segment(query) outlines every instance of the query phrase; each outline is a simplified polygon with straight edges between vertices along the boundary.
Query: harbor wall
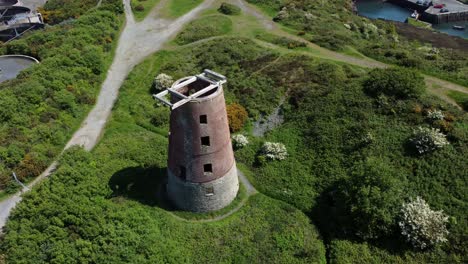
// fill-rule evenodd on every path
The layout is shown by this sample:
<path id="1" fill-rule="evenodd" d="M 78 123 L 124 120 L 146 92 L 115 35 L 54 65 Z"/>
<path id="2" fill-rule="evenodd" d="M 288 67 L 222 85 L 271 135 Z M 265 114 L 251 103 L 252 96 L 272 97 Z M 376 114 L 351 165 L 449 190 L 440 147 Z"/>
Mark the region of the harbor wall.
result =
<path id="1" fill-rule="evenodd" d="M 444 13 L 432 13 L 425 11 L 431 8 L 428 6 L 423 6 L 416 4 L 417 0 L 386 0 L 389 2 L 395 4 L 399 6 L 413 10 L 417 10 L 421 15 L 420 19 L 423 21 L 428 22 L 433 24 L 437 24 L 449 22 L 468 21 L 468 10 L 462 8 L 461 10 L 457 11 L 450 12 Z"/>
<path id="2" fill-rule="evenodd" d="M 428 22 L 433 24 L 437 24 L 451 22 L 464 21 L 468 21 L 468 9 L 467 11 L 453 12 L 435 14 L 431 14 L 426 12 L 423 13 L 421 19 Z"/>

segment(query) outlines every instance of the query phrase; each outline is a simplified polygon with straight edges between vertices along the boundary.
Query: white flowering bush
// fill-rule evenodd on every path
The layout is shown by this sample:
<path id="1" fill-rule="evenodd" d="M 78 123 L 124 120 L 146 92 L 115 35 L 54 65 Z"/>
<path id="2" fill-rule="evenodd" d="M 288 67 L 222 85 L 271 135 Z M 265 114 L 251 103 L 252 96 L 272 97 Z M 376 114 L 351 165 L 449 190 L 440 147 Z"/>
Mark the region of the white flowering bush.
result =
<path id="1" fill-rule="evenodd" d="M 286 19 L 290 17 L 290 15 L 289 11 L 287 7 L 283 7 L 279 13 L 278 11 L 278 13 L 274 19 L 276 21 L 280 21 Z"/>
<path id="2" fill-rule="evenodd" d="M 236 134 L 231 137 L 234 148 L 238 149 L 244 147 L 249 144 L 248 138 L 245 136 L 241 134 Z"/>
<path id="3" fill-rule="evenodd" d="M 282 160 L 286 159 L 287 155 L 287 150 L 284 144 L 280 143 L 269 142 L 265 142 L 262 148 L 262 152 L 267 159 L 274 160 Z"/>
<path id="4" fill-rule="evenodd" d="M 154 80 L 153 83 L 154 87 L 156 90 L 157 91 L 161 91 L 171 87 L 174 81 L 172 77 L 171 76 L 164 73 L 160 73 L 162 74 L 157 75 Z"/>
<path id="5" fill-rule="evenodd" d="M 444 115 L 442 111 L 440 110 L 429 110 L 427 114 L 427 117 L 431 120 L 443 120 L 445 116 Z"/>
<path id="6" fill-rule="evenodd" d="M 441 211 L 432 211 L 426 201 L 419 197 L 416 197 L 416 199 L 404 204 L 401 210 L 402 220 L 398 222 L 401 229 L 401 233 L 414 247 L 422 249 L 433 246 L 433 245 L 447 241 L 446 237 L 449 233 L 446 227 L 446 223 L 448 222 L 448 217 Z"/>
<path id="7" fill-rule="evenodd" d="M 414 130 L 413 136 L 411 139 L 411 141 L 414 145 L 419 153 L 422 154 L 430 152 L 443 147 L 444 146 L 450 144 L 447 140 L 445 134 L 441 133 L 439 129 L 423 127 L 418 127 L 418 129 Z"/>

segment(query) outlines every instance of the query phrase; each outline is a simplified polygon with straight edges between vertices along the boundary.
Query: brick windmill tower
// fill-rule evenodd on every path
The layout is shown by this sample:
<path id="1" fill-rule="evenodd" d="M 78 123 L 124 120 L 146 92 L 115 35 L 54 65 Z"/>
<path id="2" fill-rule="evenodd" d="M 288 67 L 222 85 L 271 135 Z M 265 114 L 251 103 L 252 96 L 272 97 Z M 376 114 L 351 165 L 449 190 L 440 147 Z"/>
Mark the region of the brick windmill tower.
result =
<path id="1" fill-rule="evenodd" d="M 236 166 L 232 148 L 222 84 L 226 83 L 226 77 L 206 69 L 202 74 L 183 78 L 175 82 L 172 87 L 154 96 L 158 100 L 171 108 L 170 125 L 167 192 L 170 200 L 179 208 L 183 210 L 198 212 L 206 212 L 220 209 L 228 205 L 236 197 L 239 186 Z"/>

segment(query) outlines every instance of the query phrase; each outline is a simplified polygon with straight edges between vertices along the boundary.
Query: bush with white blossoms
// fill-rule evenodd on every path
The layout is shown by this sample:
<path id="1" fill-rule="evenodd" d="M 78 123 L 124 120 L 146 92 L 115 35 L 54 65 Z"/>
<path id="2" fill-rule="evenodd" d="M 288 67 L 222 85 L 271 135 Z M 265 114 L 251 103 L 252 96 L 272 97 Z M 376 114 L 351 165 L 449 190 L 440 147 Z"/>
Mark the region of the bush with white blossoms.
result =
<path id="1" fill-rule="evenodd" d="M 161 73 L 155 77 L 153 84 L 156 91 L 161 91 L 171 87 L 174 82 L 173 78 L 171 76 L 164 73 Z"/>
<path id="2" fill-rule="evenodd" d="M 231 137 L 234 148 L 238 149 L 244 147 L 249 144 L 247 137 L 241 134 L 236 134 Z"/>
<path id="3" fill-rule="evenodd" d="M 422 249 L 433 246 L 439 243 L 446 242 L 447 240 L 448 231 L 445 224 L 448 222 L 448 217 L 442 211 L 435 211 L 431 210 L 428 204 L 421 197 L 416 197 L 416 199 L 404 204 L 401 210 L 402 216 L 402 220 L 398 222 L 401 229 L 401 233 L 414 247 Z"/>
<path id="4" fill-rule="evenodd" d="M 443 147 L 444 146 L 450 144 L 447 140 L 445 134 L 441 133 L 439 129 L 423 127 L 418 127 L 414 132 L 411 141 L 415 146 L 418 152 L 421 154 L 427 153 Z"/>
<path id="5" fill-rule="evenodd" d="M 262 152 L 265 156 L 267 159 L 274 160 L 282 160 L 286 159 L 287 155 L 287 151 L 285 145 L 281 143 L 267 142 L 265 142 L 262 148 Z"/>
<path id="6" fill-rule="evenodd" d="M 429 110 L 427 114 L 427 117 L 430 119 L 435 121 L 436 120 L 440 120 L 444 119 L 445 116 L 444 115 L 442 111 L 440 110 Z"/>

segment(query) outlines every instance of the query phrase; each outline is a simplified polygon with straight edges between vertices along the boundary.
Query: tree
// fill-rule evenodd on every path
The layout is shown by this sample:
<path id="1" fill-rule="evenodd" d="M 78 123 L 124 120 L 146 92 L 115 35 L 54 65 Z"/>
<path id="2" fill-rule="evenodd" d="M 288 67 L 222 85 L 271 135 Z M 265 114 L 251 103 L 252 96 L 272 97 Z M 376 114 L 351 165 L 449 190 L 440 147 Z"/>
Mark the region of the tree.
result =
<path id="1" fill-rule="evenodd" d="M 248 114 L 245 108 L 239 104 L 235 103 L 234 103 L 227 106 L 227 113 L 229 124 L 229 125 L 231 132 L 236 132 L 242 129 L 248 117 Z"/>
<path id="2" fill-rule="evenodd" d="M 403 204 L 401 211 L 401 221 L 398 222 L 401 229 L 401 233 L 414 247 L 422 249 L 447 241 L 446 237 L 449 233 L 446 227 L 446 223 L 448 222 L 448 217 L 441 211 L 432 211 L 426 201 L 418 196 L 415 200 L 411 200 L 410 202 Z"/>
<path id="3" fill-rule="evenodd" d="M 219 8 L 218 11 L 223 14 L 228 15 L 238 15 L 241 13 L 241 9 L 238 6 L 231 4 L 223 2 Z"/>
<path id="4" fill-rule="evenodd" d="M 369 158 L 364 161 L 357 162 L 351 170 L 350 177 L 345 180 L 339 187 L 338 194 L 338 205 L 341 206 L 341 214 L 347 216 L 343 218 L 346 223 L 342 223 L 357 236 L 363 239 L 372 239 L 391 234 L 396 224 L 396 217 L 398 213 L 398 208 L 402 201 L 403 189 L 404 183 L 401 176 L 398 171 L 385 161 L 379 158 Z"/>
<path id="5" fill-rule="evenodd" d="M 364 82 L 364 88 L 367 93 L 373 96 L 378 96 L 383 94 L 403 99 L 410 98 L 417 98 L 423 93 L 425 89 L 424 79 L 417 71 L 401 68 L 392 68 L 388 69 L 375 69 L 370 72 L 368 78 Z"/>

